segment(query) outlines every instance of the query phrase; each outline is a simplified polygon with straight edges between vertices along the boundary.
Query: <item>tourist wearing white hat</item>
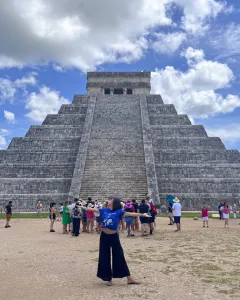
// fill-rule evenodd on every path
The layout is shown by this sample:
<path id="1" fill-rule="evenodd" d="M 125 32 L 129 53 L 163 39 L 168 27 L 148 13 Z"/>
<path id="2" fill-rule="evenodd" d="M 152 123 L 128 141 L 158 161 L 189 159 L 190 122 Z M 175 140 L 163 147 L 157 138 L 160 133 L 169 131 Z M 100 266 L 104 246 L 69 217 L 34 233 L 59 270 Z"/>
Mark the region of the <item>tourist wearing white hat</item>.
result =
<path id="1" fill-rule="evenodd" d="M 237 219 L 237 207 L 235 203 L 233 206 L 233 213 L 234 219 Z"/>
<path id="2" fill-rule="evenodd" d="M 180 201 L 176 196 L 174 200 L 173 199 L 174 204 L 173 204 L 172 208 L 174 219 L 174 223 L 176 224 L 177 228 L 176 232 L 180 232 L 181 230 L 181 211 L 182 207 L 180 203 Z"/>

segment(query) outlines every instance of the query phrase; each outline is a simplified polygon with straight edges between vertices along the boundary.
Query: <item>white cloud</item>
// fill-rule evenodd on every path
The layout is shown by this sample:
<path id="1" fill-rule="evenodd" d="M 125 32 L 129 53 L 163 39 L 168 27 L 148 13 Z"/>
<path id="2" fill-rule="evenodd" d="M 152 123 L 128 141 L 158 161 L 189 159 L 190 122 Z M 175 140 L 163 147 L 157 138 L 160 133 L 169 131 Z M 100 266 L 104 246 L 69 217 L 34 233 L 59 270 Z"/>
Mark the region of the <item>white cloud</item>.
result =
<path id="1" fill-rule="evenodd" d="M 25 115 L 35 121 L 43 121 L 47 114 L 56 114 L 62 104 L 67 104 L 70 102 L 65 98 L 60 96 L 58 91 L 52 90 L 48 87 L 45 86 L 41 88 L 40 89 L 39 93 L 34 93 L 36 92 L 31 93 L 28 98 L 25 107 L 27 109 L 31 111 Z"/>
<path id="2" fill-rule="evenodd" d="M 56 63 L 56 69 L 60 70 L 59 66 L 64 68 L 75 67 L 84 71 L 93 69 L 106 62 L 132 62 L 141 58 L 150 46 L 148 42 L 149 34 L 160 27 L 171 26 L 173 30 L 176 29 L 169 12 L 171 4 L 175 3 L 183 8 L 182 29 L 189 33 L 197 33 L 207 26 L 211 18 L 215 18 L 218 14 L 225 7 L 224 3 L 214 0 L 126 0 L 117 1 L 107 0 L 93 0 L 89 1 L 69 0 L 23 0 L 19 1 L 10 0 L 1 2 L 0 11 L 1 24 L 9 30 L 7 36 L 4 31 L 0 31 L 1 46 L 0 51 L 0 68 L 9 67 L 22 67 L 26 65 L 39 65 L 51 62 Z M 185 33 L 180 34 L 178 31 L 171 34 L 164 35 L 170 44 L 164 43 L 165 51 L 176 51 L 185 39 Z M 155 41 L 154 49 L 159 52 L 161 48 Z M 165 38 L 160 34 L 157 39 L 161 42 Z M 12 41 L 19 41 L 17 47 Z"/>
<path id="3" fill-rule="evenodd" d="M 7 78 L 0 78 L 0 104 L 5 102 L 8 101 L 12 102 L 14 99 L 16 92 L 20 90 L 23 91 L 25 91 L 26 87 L 30 85 L 36 85 L 36 79 L 33 74 L 31 74 L 27 77 L 24 77 L 17 79 L 14 81 L 11 80 Z"/>
<path id="4" fill-rule="evenodd" d="M 54 64 L 53 63 L 52 67 L 55 71 L 60 72 L 64 72 L 64 70 L 60 65 Z"/>
<path id="5" fill-rule="evenodd" d="M 152 74 L 152 88 L 151 92 L 154 94 L 161 94 L 165 103 L 173 103 L 176 107 L 179 113 L 187 113 L 193 118 L 204 118 L 222 113 L 232 112 L 238 107 L 240 107 L 240 99 L 238 96 L 229 94 L 225 97 L 216 91 L 220 89 L 228 88 L 234 78 L 233 72 L 231 70 L 227 65 L 215 61 L 205 60 L 203 50 L 196 50 L 189 48 L 184 54 L 187 60 L 189 67 L 186 72 L 182 72 L 169 65 L 164 69 L 159 70 L 157 69 Z"/>
<path id="6" fill-rule="evenodd" d="M 12 123 L 15 123 L 15 114 L 9 111 L 4 110 L 4 115 L 5 119 Z"/>
<path id="7" fill-rule="evenodd" d="M 162 53 L 171 54 L 178 50 L 181 45 L 187 38 L 187 37 L 186 33 L 180 32 L 174 32 L 172 33 L 166 34 L 160 33 L 156 33 L 154 36 L 156 40 L 152 43 L 152 49 L 156 50 L 155 51 L 155 52 Z"/>
<path id="8" fill-rule="evenodd" d="M 0 129 L 0 149 L 2 149 L 6 148 L 7 144 L 8 144 L 5 137 L 9 135 L 10 133 L 10 131 L 6 129 Z"/>
<path id="9" fill-rule="evenodd" d="M 240 142 L 240 124 L 238 123 L 235 123 L 231 124 L 225 124 L 224 127 L 218 127 L 210 128 L 206 127 L 206 130 L 209 136 L 218 137 L 219 137 L 227 144 L 231 147 L 239 146 Z"/>
<path id="10" fill-rule="evenodd" d="M 231 24 L 212 32 L 209 39 L 210 44 L 214 47 L 218 55 L 217 57 L 220 58 L 228 57 L 232 57 L 240 55 L 240 24 L 231 23 Z"/>
<path id="11" fill-rule="evenodd" d="M 195 34 L 203 34 L 205 30 L 209 28 L 209 19 L 216 18 L 219 13 L 223 11 L 226 7 L 226 1 L 204 0 L 174 0 L 175 3 L 179 5 L 183 8 L 184 14 L 182 18 L 182 28 L 188 32 Z"/>

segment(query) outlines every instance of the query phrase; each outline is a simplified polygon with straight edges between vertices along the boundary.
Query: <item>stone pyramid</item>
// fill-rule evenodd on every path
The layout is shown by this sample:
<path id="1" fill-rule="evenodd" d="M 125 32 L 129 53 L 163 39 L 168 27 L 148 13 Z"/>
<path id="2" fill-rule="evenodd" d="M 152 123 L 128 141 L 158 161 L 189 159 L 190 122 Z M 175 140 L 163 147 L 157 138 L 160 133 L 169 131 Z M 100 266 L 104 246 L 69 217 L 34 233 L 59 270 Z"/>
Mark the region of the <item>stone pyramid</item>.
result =
<path id="1" fill-rule="evenodd" d="M 24 138 L 13 138 L 7 150 L 0 151 L 0 183 L 0 207 L 4 206 L 8 200 L 13 200 L 15 208 L 35 208 L 39 199 L 46 207 L 52 200 L 58 203 L 78 197 L 86 199 L 89 195 L 94 199 L 104 200 L 108 195 L 118 195 L 125 199 L 131 198 L 143 199 L 147 193 L 154 199 L 157 204 L 165 204 L 166 193 L 178 196 L 182 201 L 184 209 L 197 209 L 205 202 L 215 209 L 219 200 L 227 200 L 231 203 L 239 203 L 240 195 L 240 153 L 236 150 L 227 150 L 219 137 L 209 137 L 202 125 L 192 125 L 187 115 L 178 115 L 173 105 L 164 104 L 160 95 L 150 95 L 150 72 L 126 72 L 89 72 L 86 95 L 75 95 L 72 104 L 62 106 L 57 115 L 48 115 L 40 126 L 31 126 Z"/>

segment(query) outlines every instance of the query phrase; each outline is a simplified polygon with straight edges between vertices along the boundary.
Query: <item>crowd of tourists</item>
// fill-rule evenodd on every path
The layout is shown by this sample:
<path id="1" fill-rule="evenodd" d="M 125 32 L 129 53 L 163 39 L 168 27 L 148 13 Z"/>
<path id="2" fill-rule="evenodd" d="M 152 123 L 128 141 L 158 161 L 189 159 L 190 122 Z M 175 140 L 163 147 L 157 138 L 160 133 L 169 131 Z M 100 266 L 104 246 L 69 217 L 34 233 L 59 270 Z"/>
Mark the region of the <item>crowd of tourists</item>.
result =
<path id="1" fill-rule="evenodd" d="M 142 236 L 152 235 L 156 227 L 155 218 L 157 214 L 157 209 L 152 200 L 148 196 L 139 203 L 135 200 L 128 200 L 124 202 L 120 199 L 116 197 L 110 197 L 103 203 L 97 200 L 93 201 L 90 197 L 85 201 L 76 198 L 73 203 L 67 201 L 58 208 L 54 202 L 51 203 L 49 208 L 50 228 L 50 232 L 55 232 L 54 227 L 55 220 L 62 221 L 62 234 L 71 234 L 75 237 L 79 236 L 80 231 L 91 234 L 96 231 L 100 236 L 99 258 L 98 262 L 97 277 L 105 281 L 108 286 L 112 286 L 112 278 L 122 278 L 127 277 L 127 284 L 140 284 L 131 275 L 126 261 L 124 255 L 119 236 L 119 232 L 126 232 L 127 237 L 134 237 L 136 231 L 141 231 Z M 180 201 L 177 197 L 167 198 L 170 225 L 176 224 L 176 232 L 181 232 L 181 221 L 182 207 Z M 230 207 L 225 203 L 219 203 L 219 216 L 220 220 L 224 219 L 224 226 L 228 228 L 228 221 L 230 213 Z M 6 223 L 5 228 L 11 227 L 9 224 L 12 214 L 12 203 L 10 200 L 5 209 L 6 215 Z M 209 227 L 208 218 L 208 209 L 205 204 L 202 209 L 202 215 L 203 227 Z M 37 208 L 37 216 L 42 217 L 42 204 L 38 201 Z M 236 219 L 237 210 L 235 205 L 233 209 L 234 217 Z M 112 252 L 112 266 L 111 263 L 111 250 Z"/>
<path id="2" fill-rule="evenodd" d="M 101 214 L 102 208 L 109 208 L 109 198 L 107 201 L 103 202 L 96 200 L 94 202 L 90 196 L 86 201 L 75 198 L 73 203 L 67 201 L 60 204 L 59 208 L 57 208 L 56 203 L 51 203 L 49 208 L 50 228 L 50 232 L 55 232 L 54 227 L 55 221 L 61 221 L 63 225 L 63 234 L 68 234 L 70 233 L 74 236 L 79 236 L 80 232 L 93 233 L 95 232 L 99 234 L 101 233 L 102 229 L 103 218 Z M 139 203 L 137 200 L 120 201 L 123 214 L 118 223 L 118 232 L 122 232 L 127 234 L 127 237 L 134 237 L 136 231 L 141 231 L 142 236 L 152 235 L 153 231 L 156 226 L 155 218 L 158 212 L 153 201 L 148 196 Z M 126 213 L 132 213 L 139 214 L 139 216 L 127 216 Z M 93 211 L 88 209 L 90 208 L 94 208 L 100 211 Z M 148 214 L 148 218 L 141 216 L 144 214 Z"/>

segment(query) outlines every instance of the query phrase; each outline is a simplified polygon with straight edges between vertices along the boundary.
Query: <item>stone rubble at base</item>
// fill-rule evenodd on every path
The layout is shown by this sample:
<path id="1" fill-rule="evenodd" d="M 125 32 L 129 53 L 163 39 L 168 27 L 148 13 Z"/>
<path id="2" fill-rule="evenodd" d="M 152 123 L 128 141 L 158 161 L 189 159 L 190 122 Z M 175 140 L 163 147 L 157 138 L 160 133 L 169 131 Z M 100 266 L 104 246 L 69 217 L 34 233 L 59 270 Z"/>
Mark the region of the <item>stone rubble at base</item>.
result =
<path id="1" fill-rule="evenodd" d="M 40 126 L 31 126 L 24 138 L 13 138 L 7 150 L 0 150 L 0 207 L 5 206 L 8 201 L 12 200 L 15 208 L 27 209 L 34 208 L 39 200 L 46 206 L 52 201 L 59 203 L 78 197 L 85 199 L 90 196 L 94 199 L 104 200 L 108 195 L 118 195 L 124 199 L 133 198 L 140 200 L 145 197 L 147 193 L 155 200 L 156 204 L 165 204 L 165 194 L 172 194 L 177 196 L 182 200 L 183 209 L 198 210 L 205 201 L 214 210 L 219 200 L 227 200 L 231 203 L 239 203 L 240 195 L 240 153 L 236 150 L 227 150 L 219 137 L 209 137 L 202 125 L 192 125 L 187 115 L 178 115 L 175 106 L 164 103 L 160 95 L 150 95 L 150 72 L 115 73 L 109 72 L 89 72 L 87 85 L 88 95 L 75 95 L 72 104 L 62 105 L 57 115 L 48 115 Z M 114 89 L 125 89 L 121 95 L 114 95 Z M 104 89 L 111 89 L 111 94 L 105 96 Z M 132 94 L 126 94 L 126 89 L 131 89 Z"/>

